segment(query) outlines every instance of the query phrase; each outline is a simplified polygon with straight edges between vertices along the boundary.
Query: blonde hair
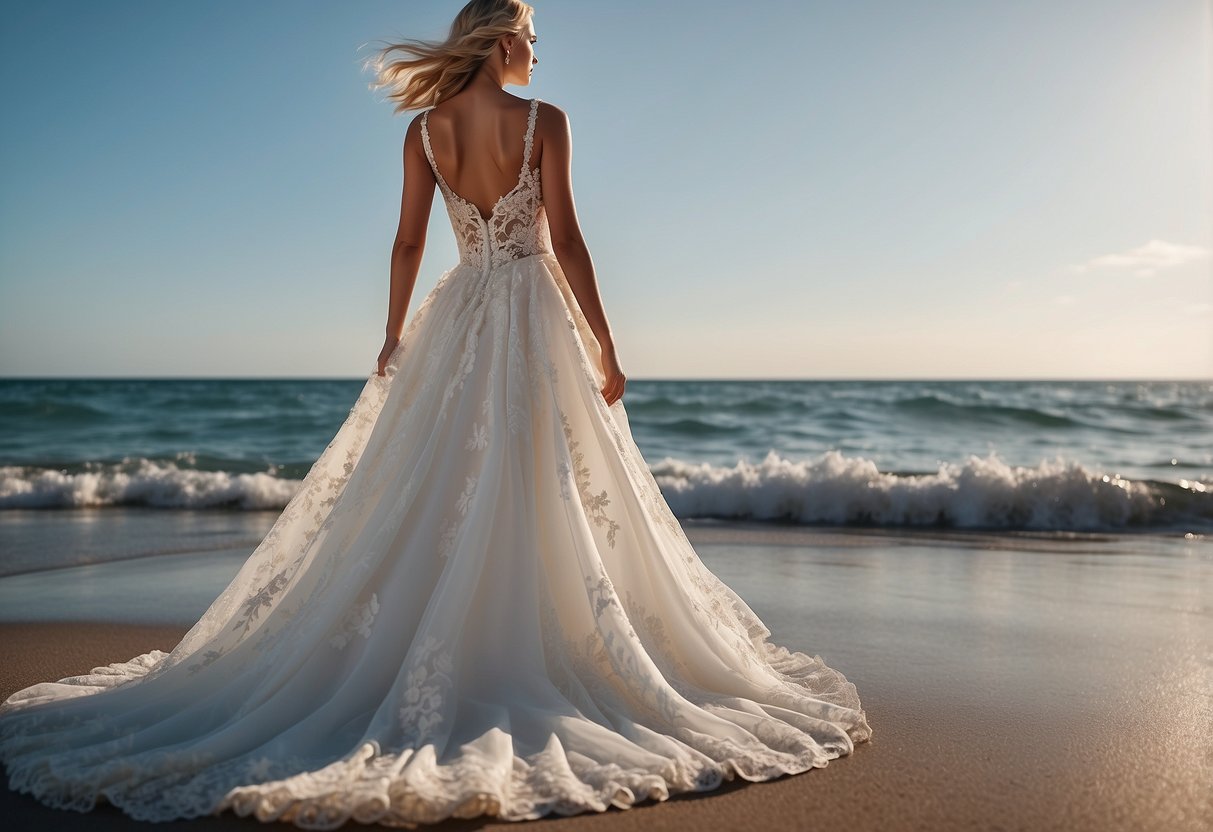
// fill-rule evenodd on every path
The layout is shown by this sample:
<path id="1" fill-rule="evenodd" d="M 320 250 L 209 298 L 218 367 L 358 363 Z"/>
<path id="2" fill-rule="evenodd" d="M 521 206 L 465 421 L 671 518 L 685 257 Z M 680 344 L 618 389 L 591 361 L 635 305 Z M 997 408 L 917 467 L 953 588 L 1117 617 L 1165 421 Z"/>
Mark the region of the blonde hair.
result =
<path id="1" fill-rule="evenodd" d="M 533 7 L 520 0 L 471 0 L 456 14 L 446 41 L 438 42 L 410 39 L 384 46 L 367 62 L 378 76 L 371 89 L 389 88 L 387 99 L 396 102 L 393 113 L 433 106 L 458 92 L 496 48 L 500 37 L 519 33 L 534 12 Z M 414 57 L 387 61 L 392 52 L 401 52 Z"/>

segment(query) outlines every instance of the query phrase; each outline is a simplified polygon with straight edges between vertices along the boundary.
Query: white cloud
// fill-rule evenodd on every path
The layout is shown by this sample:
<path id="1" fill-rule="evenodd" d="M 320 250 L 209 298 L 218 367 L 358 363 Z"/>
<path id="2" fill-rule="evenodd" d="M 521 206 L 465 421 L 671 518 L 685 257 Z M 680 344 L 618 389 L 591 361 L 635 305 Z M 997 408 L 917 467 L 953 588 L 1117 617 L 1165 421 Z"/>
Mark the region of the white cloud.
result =
<path id="1" fill-rule="evenodd" d="M 1153 239 L 1141 246 L 1121 253 L 1108 254 L 1096 257 L 1084 263 L 1068 267 L 1070 272 L 1079 273 L 1103 269 L 1131 270 L 1137 275 L 1143 277 L 1152 277 L 1160 271 L 1209 258 L 1211 252 L 1204 247 L 1184 245 Z"/>

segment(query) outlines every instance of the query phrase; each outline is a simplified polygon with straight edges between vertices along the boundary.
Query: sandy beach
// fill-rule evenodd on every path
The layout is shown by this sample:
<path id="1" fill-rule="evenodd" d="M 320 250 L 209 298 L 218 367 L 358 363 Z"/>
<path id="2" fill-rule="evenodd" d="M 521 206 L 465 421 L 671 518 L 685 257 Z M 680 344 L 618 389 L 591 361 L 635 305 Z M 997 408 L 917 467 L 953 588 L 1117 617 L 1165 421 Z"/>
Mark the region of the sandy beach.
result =
<path id="1" fill-rule="evenodd" d="M 853 829 L 1204 830 L 1213 822 L 1212 626 L 1213 552 L 1208 541 L 1140 536 L 882 532 L 705 523 L 687 527 L 706 564 L 747 598 L 781 643 L 820 654 L 858 686 L 875 736 L 827 767 L 765 783 L 732 782 L 716 792 L 684 796 L 619 812 L 541 820 L 544 829 L 808 829 L 840 826 Z M 150 625 L 79 621 L 8 622 L 0 625 L 3 658 L 0 691 L 4 696 L 34 682 L 64 677 L 155 648 L 170 650 L 189 623 Z M 47 809 L 26 796 L 7 792 L 3 812 L 15 829 L 107 829 L 135 824 L 109 805 L 84 816 Z M 261 824 L 229 814 L 166 828 L 263 828 Z M 516 827 L 483 819 L 443 824 L 450 829 Z M 94 573 L 103 599 L 106 583 Z M 67 583 L 72 569 L 57 570 Z"/>

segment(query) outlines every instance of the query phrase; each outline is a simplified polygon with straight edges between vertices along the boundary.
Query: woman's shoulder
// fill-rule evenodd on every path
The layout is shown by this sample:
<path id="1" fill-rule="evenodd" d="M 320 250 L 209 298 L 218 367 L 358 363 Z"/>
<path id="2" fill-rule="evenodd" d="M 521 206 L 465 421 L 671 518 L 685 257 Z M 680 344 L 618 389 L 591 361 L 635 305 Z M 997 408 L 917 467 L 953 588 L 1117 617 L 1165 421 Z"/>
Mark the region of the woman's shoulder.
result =
<path id="1" fill-rule="evenodd" d="M 542 133 L 567 133 L 569 129 L 569 120 L 566 111 L 557 105 L 545 100 L 540 99 L 537 106 L 536 119 L 536 130 Z"/>

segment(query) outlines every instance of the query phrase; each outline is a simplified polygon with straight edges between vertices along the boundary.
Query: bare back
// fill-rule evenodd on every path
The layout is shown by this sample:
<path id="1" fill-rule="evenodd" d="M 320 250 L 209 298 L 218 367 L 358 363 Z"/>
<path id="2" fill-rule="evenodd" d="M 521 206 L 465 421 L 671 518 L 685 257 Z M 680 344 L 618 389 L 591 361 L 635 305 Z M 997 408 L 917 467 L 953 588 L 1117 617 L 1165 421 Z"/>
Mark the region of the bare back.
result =
<path id="1" fill-rule="evenodd" d="M 430 111 L 427 118 L 430 141 L 435 163 L 450 189 L 477 208 L 483 218 L 489 217 L 497 201 L 518 184 L 530 105 L 529 100 L 512 98 L 506 103 L 487 106 L 482 102 L 460 100 L 456 97 Z M 541 148 L 536 140 L 529 163 L 533 167 L 541 156 Z"/>

